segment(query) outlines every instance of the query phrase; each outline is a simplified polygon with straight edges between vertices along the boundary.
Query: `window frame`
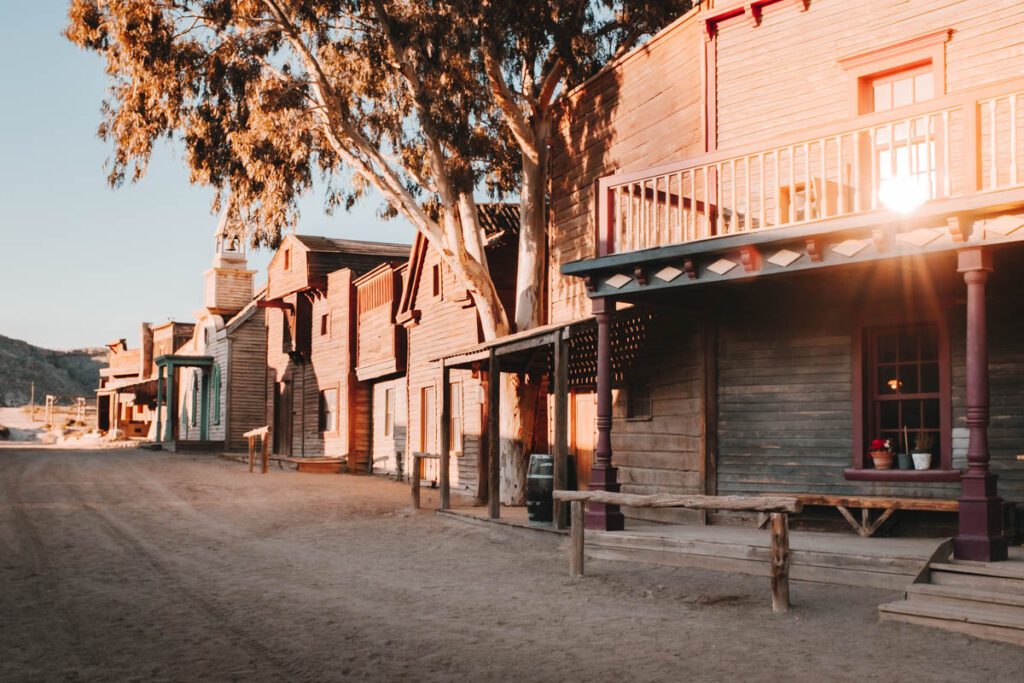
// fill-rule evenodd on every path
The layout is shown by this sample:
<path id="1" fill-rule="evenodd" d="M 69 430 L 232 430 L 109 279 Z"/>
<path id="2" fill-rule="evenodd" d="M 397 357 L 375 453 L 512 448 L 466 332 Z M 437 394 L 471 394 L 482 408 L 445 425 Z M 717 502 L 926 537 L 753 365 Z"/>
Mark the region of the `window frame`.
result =
<path id="1" fill-rule="evenodd" d="M 318 431 L 325 436 L 330 435 L 336 435 L 338 432 L 340 390 L 337 386 L 324 388 L 319 393 Z M 328 413 L 327 408 L 327 396 L 332 391 L 334 395 L 334 404 L 332 413 Z M 331 415 L 333 424 L 328 424 L 328 415 Z"/>
<path id="2" fill-rule="evenodd" d="M 449 427 L 450 449 L 453 453 L 462 453 L 464 448 L 464 389 L 462 381 L 451 381 L 450 386 L 449 399 L 450 403 L 449 410 Z"/>
<path id="3" fill-rule="evenodd" d="M 952 466 L 952 366 L 948 317 L 944 306 L 934 310 L 926 310 L 899 312 L 872 312 L 871 318 L 858 321 L 853 336 L 851 389 L 852 397 L 852 434 L 853 438 L 852 467 L 844 472 L 845 479 L 852 480 L 894 481 L 906 480 L 921 481 L 959 481 L 960 472 Z M 874 406 L 870 402 L 871 372 L 877 372 L 877 367 L 871 361 L 873 351 L 868 347 L 872 333 L 879 330 L 915 327 L 922 325 L 936 326 L 939 378 L 939 462 L 930 470 L 876 470 L 868 465 L 867 447 L 869 440 L 868 430 L 873 427 L 868 411 Z"/>
<path id="4" fill-rule="evenodd" d="M 395 401 L 396 389 L 393 387 L 385 388 L 384 395 L 384 423 L 383 428 L 385 437 L 390 437 L 394 435 Z"/>
<path id="5" fill-rule="evenodd" d="M 653 407 L 654 403 L 653 388 L 651 384 L 646 382 L 631 382 L 626 386 L 625 397 L 625 402 L 626 420 L 636 422 L 651 421 L 653 418 Z M 640 390 L 646 391 L 646 397 L 644 401 L 646 412 L 636 412 L 637 405 L 636 403 L 639 399 Z"/>

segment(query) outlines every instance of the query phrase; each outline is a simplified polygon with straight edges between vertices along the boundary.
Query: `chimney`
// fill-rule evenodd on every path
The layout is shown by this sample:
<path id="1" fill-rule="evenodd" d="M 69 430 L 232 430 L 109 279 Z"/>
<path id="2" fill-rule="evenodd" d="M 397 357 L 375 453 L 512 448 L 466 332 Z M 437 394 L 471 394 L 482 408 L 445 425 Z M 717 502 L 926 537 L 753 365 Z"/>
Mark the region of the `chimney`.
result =
<path id="1" fill-rule="evenodd" d="M 139 378 L 144 378 L 149 377 L 152 371 L 153 361 L 153 332 L 150 323 L 142 322 L 140 328 L 140 339 L 139 356 L 140 360 L 139 373 Z"/>

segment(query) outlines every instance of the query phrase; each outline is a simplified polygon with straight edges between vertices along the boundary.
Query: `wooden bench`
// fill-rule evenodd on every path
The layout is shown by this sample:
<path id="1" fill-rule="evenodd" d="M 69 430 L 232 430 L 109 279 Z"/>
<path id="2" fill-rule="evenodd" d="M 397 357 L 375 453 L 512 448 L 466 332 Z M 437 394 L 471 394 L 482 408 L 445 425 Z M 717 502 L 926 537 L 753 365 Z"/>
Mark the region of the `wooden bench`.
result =
<path id="1" fill-rule="evenodd" d="M 770 527 L 770 570 L 773 612 L 785 612 L 790 608 L 789 589 L 789 554 L 788 515 L 802 511 L 802 503 L 793 496 L 766 497 L 681 495 L 662 494 L 642 495 L 617 493 L 602 491 L 579 491 L 557 490 L 552 493 L 555 501 L 570 502 L 570 577 L 582 577 L 584 572 L 584 528 L 583 503 L 588 502 L 638 508 L 685 508 L 699 510 L 717 510 L 765 513 L 769 515 Z"/>
<path id="2" fill-rule="evenodd" d="M 261 442 L 260 449 L 262 465 L 261 468 L 261 473 L 267 473 L 269 470 L 269 452 L 270 430 L 268 425 L 248 431 L 242 435 L 248 439 L 248 455 L 249 473 L 253 472 L 256 449 L 256 439 L 259 438 Z"/>
<path id="3" fill-rule="evenodd" d="M 913 510 L 943 512 L 958 512 L 958 504 L 957 500 L 940 499 L 887 497 L 875 496 L 851 496 L 820 494 L 797 494 L 769 493 L 765 496 L 787 496 L 797 499 L 805 506 L 816 506 L 835 507 L 855 531 L 862 537 L 870 537 L 899 510 Z M 862 514 L 859 522 L 850 511 L 850 508 L 859 508 Z M 873 521 L 871 518 L 871 510 L 883 510 Z M 768 521 L 763 515 L 759 520 L 759 528 L 763 527 Z"/>
<path id="4" fill-rule="evenodd" d="M 441 460 L 441 455 L 415 452 L 412 455 L 413 466 L 410 472 L 411 488 L 412 504 L 414 509 L 420 509 L 420 495 L 421 481 L 420 476 L 422 460 Z"/>

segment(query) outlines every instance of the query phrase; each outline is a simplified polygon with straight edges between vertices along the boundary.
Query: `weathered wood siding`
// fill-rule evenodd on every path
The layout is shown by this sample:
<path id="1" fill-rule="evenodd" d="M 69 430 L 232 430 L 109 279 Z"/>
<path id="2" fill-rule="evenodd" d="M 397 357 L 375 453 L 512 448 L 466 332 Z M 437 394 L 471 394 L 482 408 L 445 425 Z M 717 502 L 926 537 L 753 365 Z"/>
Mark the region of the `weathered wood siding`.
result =
<path id="1" fill-rule="evenodd" d="M 933 31 L 954 29 L 946 48 L 946 91 L 950 93 L 1024 74 L 1021 58 L 1024 53 L 1024 4 L 1016 0 L 981 2 L 974 0 L 908 0 L 900 2 L 857 3 L 846 0 L 815 0 L 805 12 L 795 2 L 775 3 L 764 8 L 761 25 L 754 27 L 746 16 L 721 22 L 715 42 L 717 50 L 718 144 L 720 149 L 763 145 L 765 140 L 809 127 L 854 118 L 851 76 L 839 63 L 840 59 L 896 44 Z M 942 95 L 942 84 L 936 84 L 936 94 Z"/>
<path id="2" fill-rule="evenodd" d="M 703 494 L 704 426 L 704 390 L 703 327 L 700 321 L 689 316 L 666 317 L 658 319 L 650 325 L 648 342 L 639 361 L 627 375 L 625 387 L 613 391 L 612 449 L 622 492 L 642 494 L 658 493 Z M 645 385 L 651 388 L 651 415 L 648 420 L 627 417 L 627 397 L 631 387 Z M 629 517 L 666 522 L 692 521 L 698 517 L 693 511 L 640 509 L 627 508 L 622 511 Z"/>
<path id="3" fill-rule="evenodd" d="M 267 375 L 266 310 L 256 308 L 246 320 L 227 333 L 230 352 L 227 368 L 222 368 L 223 391 L 226 402 L 226 448 L 230 450 L 246 450 L 248 443 L 243 434 L 252 429 L 271 424 L 265 413 L 267 394 L 266 379 Z"/>
<path id="4" fill-rule="evenodd" d="M 577 278 L 565 278 L 558 272 L 562 264 L 595 256 L 594 227 L 594 182 L 618 169 L 635 169 L 671 161 L 704 152 L 702 124 L 702 30 L 696 14 L 678 23 L 568 96 L 552 148 L 551 165 L 552 202 L 551 211 L 552 228 L 549 232 L 549 321 L 562 323 L 591 315 L 582 282 Z"/>
<path id="5" fill-rule="evenodd" d="M 389 264 L 369 273 L 356 282 L 357 325 L 356 354 L 356 367 L 358 376 L 364 379 L 377 378 L 405 370 L 406 337 L 404 327 L 396 324 L 395 317 L 397 303 L 400 297 L 402 281 L 401 273 L 404 269 Z"/>

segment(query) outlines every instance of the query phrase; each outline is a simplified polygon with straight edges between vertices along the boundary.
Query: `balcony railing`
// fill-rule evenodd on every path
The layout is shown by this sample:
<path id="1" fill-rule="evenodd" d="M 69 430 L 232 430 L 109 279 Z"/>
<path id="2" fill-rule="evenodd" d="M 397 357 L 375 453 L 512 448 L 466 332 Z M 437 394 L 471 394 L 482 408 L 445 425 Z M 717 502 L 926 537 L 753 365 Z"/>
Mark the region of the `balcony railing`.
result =
<path id="1" fill-rule="evenodd" d="M 836 218 L 904 204 L 908 207 L 930 201 L 1024 185 L 1024 171 L 1019 165 L 1024 134 L 1024 81 L 1017 80 L 955 96 L 949 96 L 904 108 L 901 116 L 890 112 L 859 117 L 859 121 L 816 131 L 793 142 L 770 143 L 755 151 L 724 151 L 653 169 L 604 177 L 599 181 L 598 255 L 625 252 Z"/>

